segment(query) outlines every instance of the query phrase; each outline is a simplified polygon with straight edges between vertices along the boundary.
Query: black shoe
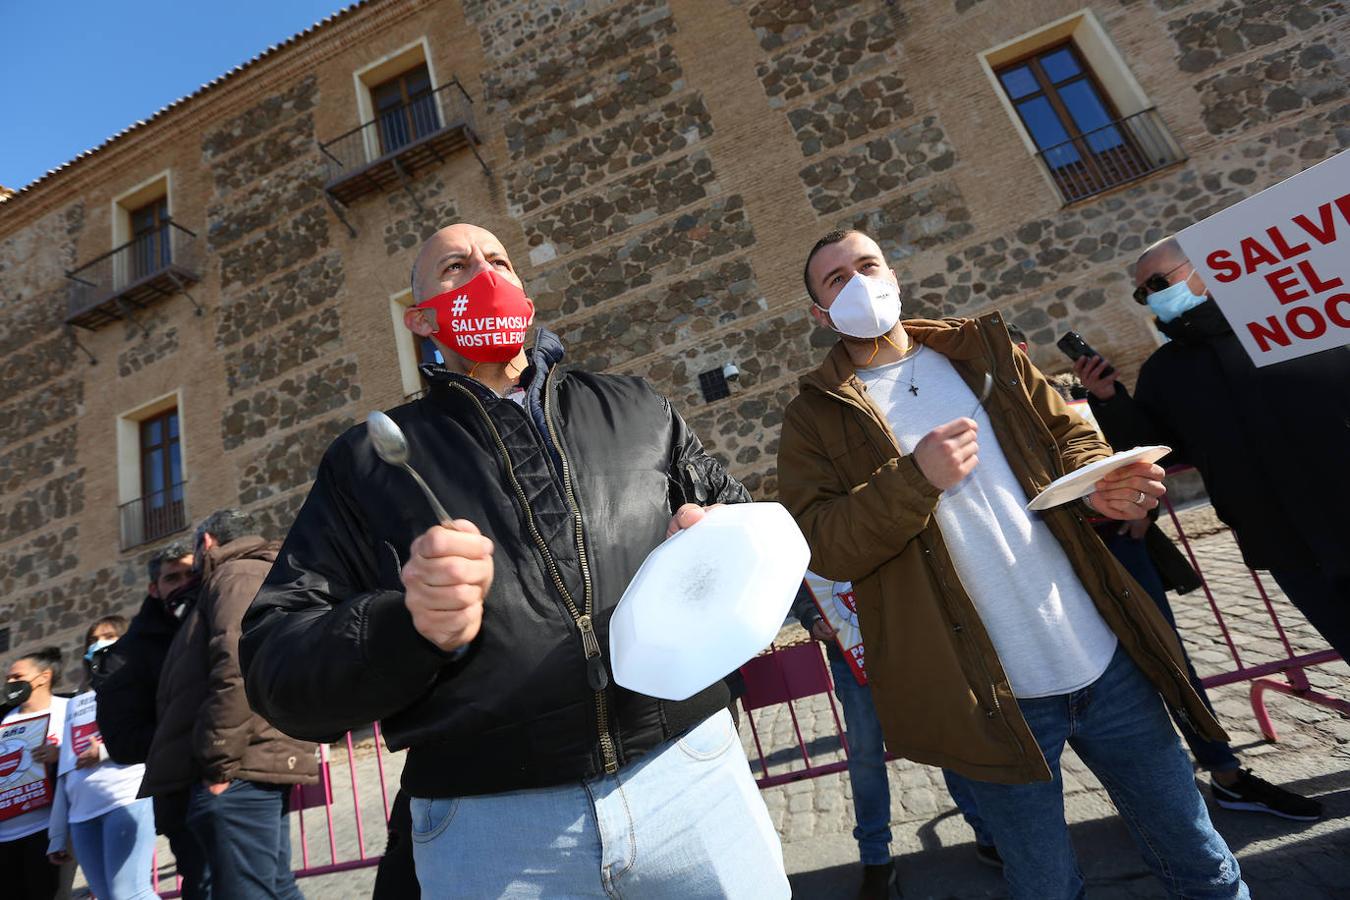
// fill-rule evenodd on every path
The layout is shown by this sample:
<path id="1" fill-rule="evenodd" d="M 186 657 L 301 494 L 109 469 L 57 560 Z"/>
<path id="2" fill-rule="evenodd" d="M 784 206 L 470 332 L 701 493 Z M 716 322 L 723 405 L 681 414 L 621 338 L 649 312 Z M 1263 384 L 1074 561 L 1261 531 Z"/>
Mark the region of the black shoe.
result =
<path id="1" fill-rule="evenodd" d="M 977 860 L 987 865 L 995 868 L 1001 870 L 1004 864 L 998 851 L 996 845 L 985 845 L 976 843 L 976 851 Z"/>
<path id="2" fill-rule="evenodd" d="M 1294 793 L 1270 783 L 1252 774 L 1248 769 L 1239 770 L 1238 779 L 1232 786 L 1224 786 L 1211 779 L 1211 793 L 1216 803 L 1226 809 L 1262 812 L 1297 821 L 1315 821 L 1323 816 L 1323 808 L 1320 802 Z"/>
<path id="3" fill-rule="evenodd" d="M 889 898 L 901 896 L 898 881 L 898 874 L 893 860 L 885 864 L 873 865 L 865 865 L 863 879 L 858 895 L 858 900 L 889 900 Z"/>

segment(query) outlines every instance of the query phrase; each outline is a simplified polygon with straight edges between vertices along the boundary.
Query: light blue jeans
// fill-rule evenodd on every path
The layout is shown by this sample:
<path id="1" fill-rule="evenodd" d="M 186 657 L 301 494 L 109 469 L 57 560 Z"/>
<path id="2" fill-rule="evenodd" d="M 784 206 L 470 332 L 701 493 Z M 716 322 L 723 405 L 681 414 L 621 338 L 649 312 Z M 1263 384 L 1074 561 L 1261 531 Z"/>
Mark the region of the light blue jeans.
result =
<path id="1" fill-rule="evenodd" d="M 1051 771 L 1052 781 L 1010 785 L 976 781 L 949 772 L 949 782 L 965 785 L 1004 862 L 1004 873 L 1014 900 L 1073 900 L 1084 896 L 1084 880 L 1077 864 L 1064 814 L 1061 756 L 1067 742 L 1102 783 L 1120 813 L 1146 863 L 1173 897 L 1212 900 L 1247 900 L 1249 896 L 1236 859 L 1213 826 L 1194 779 L 1192 766 L 1181 746 L 1158 691 L 1120 647 L 1106 670 L 1095 683 L 1071 694 L 1017 701 Z"/>
<path id="2" fill-rule="evenodd" d="M 611 776 L 544 789 L 446 799 L 413 798 L 410 805 L 416 869 L 423 896 L 467 898 L 785 898 L 790 896 L 779 840 L 754 781 L 729 713 L 723 709 L 678 739 L 667 742 Z"/>
<path id="3" fill-rule="evenodd" d="M 143 799 L 126 806 L 116 808 L 84 822 L 71 823 L 69 830 L 71 844 L 92 891 L 101 900 L 145 900 L 156 897 L 151 881 L 155 835 L 152 800 Z"/>
<path id="4" fill-rule="evenodd" d="M 890 795 L 883 734 L 869 686 L 858 684 L 844 656 L 831 645 L 826 646 L 836 696 L 842 708 L 849 751 L 848 772 L 852 792 L 856 826 L 852 834 L 858 843 L 861 862 L 865 865 L 879 865 L 891 862 Z"/>

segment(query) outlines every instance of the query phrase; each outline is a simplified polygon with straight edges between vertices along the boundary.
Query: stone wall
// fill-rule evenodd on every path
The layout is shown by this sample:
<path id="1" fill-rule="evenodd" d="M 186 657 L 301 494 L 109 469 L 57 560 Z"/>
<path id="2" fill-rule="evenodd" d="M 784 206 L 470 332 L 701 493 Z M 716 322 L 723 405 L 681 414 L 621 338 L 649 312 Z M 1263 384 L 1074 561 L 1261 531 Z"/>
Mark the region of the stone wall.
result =
<path id="1" fill-rule="evenodd" d="M 1128 381 L 1156 343 L 1129 295 L 1131 260 L 1146 243 L 1238 201 L 1350 145 L 1349 18 L 1344 0 L 1087 0 L 1183 152 L 1184 161 L 1128 186 L 1065 207 L 1021 142 L 976 56 L 1080 8 L 1047 2 L 855 0 L 728 0 L 712 16 L 700 0 L 464 0 L 440 5 L 364 5 L 187 102 L 195 123 L 161 140 L 152 136 L 180 119 L 161 117 L 40 186 L 41 212 L 26 213 L 23 195 L 0 206 L 0 614 L 17 643 L 72 640 L 90 614 L 135 605 L 152 545 L 121 549 L 115 505 L 123 499 L 110 438 L 124 411 L 178 391 L 188 408 L 191 519 L 230 504 L 248 507 L 268 536 L 282 536 L 299 508 L 325 445 L 373 406 L 396 404 L 406 388 L 392 366 L 386 298 L 405 287 L 414 251 L 436 228 L 460 220 L 488 223 L 507 245 L 545 324 L 563 335 L 572 364 L 647 377 L 759 498 L 775 497 L 778 428 L 799 376 L 822 358 L 833 337 L 810 320 L 799 279 L 802 253 L 825 230 L 854 226 L 875 235 L 903 283 L 906 315 L 975 315 L 997 308 L 1030 333 L 1033 360 L 1050 371 L 1066 367 L 1053 341 L 1071 327 L 1111 354 Z M 361 197 L 344 213 L 357 235 L 338 222 L 323 195 L 327 169 L 318 145 L 357 125 L 351 72 L 426 35 L 438 73 L 456 75 L 472 96 L 486 175 L 467 151 L 416 171 L 405 189 Z M 112 197 L 166 168 L 173 174 L 175 219 L 197 230 L 203 276 L 192 292 L 202 315 L 180 299 L 158 301 L 129 321 L 76 335 L 99 361 L 92 366 L 65 330 L 70 270 L 108 250 Z M 697 377 L 732 361 L 742 373 L 722 400 L 704 402 Z"/>

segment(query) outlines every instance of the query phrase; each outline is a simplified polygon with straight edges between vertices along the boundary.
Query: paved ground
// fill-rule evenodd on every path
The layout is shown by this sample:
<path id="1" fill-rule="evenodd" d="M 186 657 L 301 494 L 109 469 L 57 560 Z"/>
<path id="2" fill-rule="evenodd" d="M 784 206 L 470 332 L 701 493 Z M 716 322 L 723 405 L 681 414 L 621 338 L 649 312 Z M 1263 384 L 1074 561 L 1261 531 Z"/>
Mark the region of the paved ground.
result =
<path id="1" fill-rule="evenodd" d="M 1285 897 L 1309 900 L 1350 895 L 1350 722 L 1319 706 L 1274 694 L 1266 695 L 1281 740 L 1267 744 L 1257 730 L 1243 683 L 1210 691 L 1217 709 L 1246 763 L 1265 778 L 1323 799 L 1327 818 L 1312 824 L 1290 823 L 1271 817 L 1212 809 L 1217 826 L 1238 855 L 1254 897 Z M 953 808 L 936 770 L 899 760 L 891 765 L 894 845 L 907 898 L 980 898 L 1006 895 L 999 874 L 975 862 L 971 835 Z M 781 838 L 796 898 L 851 898 L 859 878 L 848 781 L 842 773 L 768 789 L 762 793 Z M 1071 752 L 1065 755 L 1066 810 L 1092 898 L 1163 897 L 1159 884 L 1150 877 L 1099 783 Z M 1253 664 L 1278 658 L 1282 652 L 1256 589 L 1229 536 L 1218 525 L 1207 506 L 1185 512 L 1184 523 L 1245 663 Z M 1229 670 L 1233 664 L 1202 592 L 1173 599 L 1189 651 L 1202 675 Z M 377 854 L 383 845 L 376 760 L 370 743 L 360 742 L 354 768 L 362 791 L 365 852 Z M 826 696 L 798 702 L 797 712 L 812 755 L 819 761 L 842 759 Z M 345 747 L 334 758 L 336 859 L 355 859 L 358 845 Z M 794 766 L 795 743 L 790 718 L 781 706 L 754 713 L 774 773 Z M 369 897 L 373 868 L 304 879 L 302 889 L 314 900 Z M 1321 640 L 1270 583 L 1268 587 L 1296 653 L 1322 649 Z M 304 817 L 311 865 L 330 862 L 328 828 L 320 810 Z M 1350 699 L 1350 679 L 1344 662 L 1307 671 L 1314 687 Z M 390 784 L 396 780 L 401 758 L 383 754 Z M 748 753 L 754 753 L 745 723 L 741 724 Z M 293 830 L 297 857 L 301 849 L 298 822 Z"/>

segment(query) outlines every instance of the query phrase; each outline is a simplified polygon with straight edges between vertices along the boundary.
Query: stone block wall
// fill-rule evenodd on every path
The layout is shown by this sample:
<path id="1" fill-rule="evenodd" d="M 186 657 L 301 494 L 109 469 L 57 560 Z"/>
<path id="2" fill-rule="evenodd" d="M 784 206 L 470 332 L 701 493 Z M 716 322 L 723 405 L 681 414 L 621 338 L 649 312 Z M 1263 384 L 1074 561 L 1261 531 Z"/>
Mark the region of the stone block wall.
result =
<path id="1" fill-rule="evenodd" d="M 1112 356 L 1128 381 L 1156 343 L 1129 295 L 1129 265 L 1142 246 L 1350 146 L 1350 18 L 1343 0 L 1086 0 L 1185 154 L 1183 163 L 1100 197 L 1064 206 L 1018 137 L 977 55 L 1081 8 L 1043 0 L 914 3 L 892 0 L 461 0 L 447 4 L 365 5 L 183 105 L 187 113 L 150 123 L 0 209 L 0 619 L 16 645 L 73 640 L 92 614 L 137 603 L 151 547 L 117 547 L 116 474 L 107 435 L 120 411 L 179 389 L 189 410 L 190 516 L 230 503 L 251 509 L 268 535 L 283 535 L 299 508 L 325 445 L 372 406 L 393 403 L 386 298 L 405 287 L 412 253 L 437 228 L 458 220 L 488 222 L 506 242 L 546 325 L 562 334 L 576 365 L 649 377 L 758 498 L 774 498 L 779 427 L 799 376 L 822 358 L 833 338 L 811 321 L 799 279 L 803 253 L 824 231 L 860 227 L 876 237 L 902 280 L 906 315 L 975 315 L 997 308 L 1031 335 L 1033 360 L 1052 372 L 1066 367 L 1053 342 L 1071 327 Z M 414 174 L 408 189 L 364 196 L 345 211 L 356 237 L 328 209 L 321 142 L 353 127 L 352 71 L 425 35 L 441 76 L 453 71 L 473 97 L 486 175 L 468 152 Z M 92 366 L 66 333 L 67 271 L 107 250 L 109 197 L 166 167 L 175 179 L 175 218 L 194 226 L 205 263 L 192 306 L 171 300 L 80 340 L 98 360 Z M 697 375 L 732 361 L 742 372 L 725 399 L 703 401 Z"/>

